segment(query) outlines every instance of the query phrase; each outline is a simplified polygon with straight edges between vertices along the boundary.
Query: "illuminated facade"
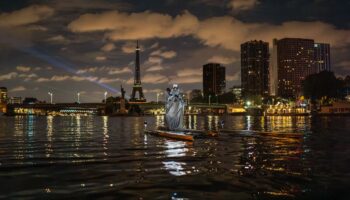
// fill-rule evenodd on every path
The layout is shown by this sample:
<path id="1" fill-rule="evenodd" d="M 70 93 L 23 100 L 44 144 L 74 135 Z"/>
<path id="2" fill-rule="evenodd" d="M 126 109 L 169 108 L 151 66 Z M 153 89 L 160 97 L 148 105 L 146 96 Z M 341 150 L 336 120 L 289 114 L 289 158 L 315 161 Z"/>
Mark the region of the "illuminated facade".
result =
<path id="1" fill-rule="evenodd" d="M 242 93 L 243 97 L 246 98 L 250 96 L 254 96 L 258 95 L 265 96 L 269 94 L 269 46 L 267 42 L 259 41 L 249 41 L 245 43 L 241 44 L 241 71 Z"/>
<path id="2" fill-rule="evenodd" d="M 276 41 L 277 52 L 276 61 L 278 69 L 277 68 L 278 84 L 278 96 L 285 98 L 295 98 L 301 95 L 302 82 L 308 75 L 316 73 L 317 71 L 314 65 L 314 40 L 310 39 L 290 38 L 284 38 Z"/>
<path id="3" fill-rule="evenodd" d="M 314 57 L 315 62 L 315 66 L 317 70 L 317 72 L 326 71 L 331 71 L 330 52 L 330 44 L 320 43 L 315 43 L 314 46 L 314 53 L 315 59 Z"/>
<path id="4" fill-rule="evenodd" d="M 217 63 L 209 63 L 203 66 L 203 93 L 205 98 L 206 98 L 210 95 L 219 95 L 224 93 L 225 91 L 226 86 L 225 73 L 225 67 Z"/>

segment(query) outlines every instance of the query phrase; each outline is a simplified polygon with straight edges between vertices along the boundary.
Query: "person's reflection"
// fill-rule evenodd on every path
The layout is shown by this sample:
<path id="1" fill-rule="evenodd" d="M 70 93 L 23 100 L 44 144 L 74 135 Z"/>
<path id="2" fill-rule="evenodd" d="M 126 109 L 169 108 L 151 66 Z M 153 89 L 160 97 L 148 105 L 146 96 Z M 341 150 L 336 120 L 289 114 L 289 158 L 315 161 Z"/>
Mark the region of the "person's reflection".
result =
<path id="1" fill-rule="evenodd" d="M 192 173 L 191 172 L 191 170 L 186 170 L 186 165 L 188 165 L 184 162 L 182 162 L 176 161 L 176 158 L 183 157 L 190 153 L 188 146 L 191 146 L 192 144 L 191 142 L 177 141 L 166 140 L 165 143 L 166 148 L 165 153 L 167 158 L 172 158 L 172 160 L 167 161 L 163 161 L 164 166 L 167 171 L 171 174 L 175 176 L 181 176 Z"/>

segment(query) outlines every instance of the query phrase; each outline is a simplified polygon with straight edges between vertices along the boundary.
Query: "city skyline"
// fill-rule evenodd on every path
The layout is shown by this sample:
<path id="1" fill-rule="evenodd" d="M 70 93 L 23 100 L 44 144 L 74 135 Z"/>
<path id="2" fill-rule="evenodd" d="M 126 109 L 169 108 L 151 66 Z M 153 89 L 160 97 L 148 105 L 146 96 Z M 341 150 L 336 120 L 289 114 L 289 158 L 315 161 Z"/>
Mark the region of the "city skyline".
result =
<path id="1" fill-rule="evenodd" d="M 119 85 L 124 84 L 128 96 L 131 94 L 134 78 L 135 43 L 139 38 L 141 46 L 141 79 L 146 98 L 151 101 L 156 99 L 156 93 L 163 91 L 173 83 L 178 83 L 185 92 L 194 89 L 202 89 L 202 66 L 209 62 L 216 62 L 226 66 L 226 89 L 240 84 L 240 44 L 252 40 L 261 40 L 269 43 L 271 53 L 273 38 L 281 39 L 285 37 L 292 37 L 312 39 L 316 42 L 331 43 L 331 68 L 338 76 L 349 74 L 350 68 L 350 61 L 348 57 L 350 50 L 348 17 L 345 10 L 340 9 L 338 15 L 332 16 L 331 8 L 340 6 L 328 1 L 321 1 L 304 4 L 305 8 L 309 7 L 310 13 L 302 12 L 297 16 L 291 14 L 294 8 L 301 5 L 302 1 L 295 1 L 295 6 L 280 2 L 277 7 L 282 8 L 286 14 L 276 19 L 278 11 L 271 7 L 271 1 L 254 1 L 248 5 L 239 4 L 240 1 L 232 1 L 200 0 L 191 2 L 181 1 L 152 1 L 148 5 L 131 1 L 90 1 L 82 7 L 79 0 L 69 3 L 62 1 L 13 1 L 0 4 L 1 49 L 0 54 L 0 85 L 8 88 L 10 96 L 37 97 L 41 100 L 50 101 L 49 92 L 54 92 L 56 102 L 71 102 L 76 100 L 76 93 L 80 91 L 82 102 L 96 102 L 102 100 L 106 91 L 113 96 L 119 95 Z M 346 8 L 350 4 L 344 0 L 341 7 Z M 123 20 L 128 23 L 118 23 Z M 209 12 L 198 12 L 202 10 Z"/>

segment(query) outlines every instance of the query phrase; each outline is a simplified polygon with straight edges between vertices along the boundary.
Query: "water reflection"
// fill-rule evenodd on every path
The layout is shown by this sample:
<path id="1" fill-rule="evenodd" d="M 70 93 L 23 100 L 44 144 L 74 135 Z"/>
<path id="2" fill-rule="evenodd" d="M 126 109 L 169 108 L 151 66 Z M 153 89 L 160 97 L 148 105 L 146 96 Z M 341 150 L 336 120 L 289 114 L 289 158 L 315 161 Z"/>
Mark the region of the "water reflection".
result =
<path id="1" fill-rule="evenodd" d="M 53 151 L 52 147 L 52 143 L 53 127 L 53 118 L 55 117 L 51 116 L 48 116 L 47 119 L 47 143 L 44 145 L 46 146 L 45 151 L 45 155 L 46 157 L 50 157 Z"/>
<path id="2" fill-rule="evenodd" d="M 103 121 L 103 128 L 102 126 L 103 132 L 103 139 L 102 143 L 103 149 L 103 154 L 106 156 L 108 156 L 108 141 L 109 137 L 108 132 L 108 122 L 109 118 L 108 116 L 104 116 L 102 117 Z"/>
<path id="3" fill-rule="evenodd" d="M 113 117 L 54 117 L 18 116 L 11 118 L 2 118 L 7 123 L 0 123 L 0 170 L 0 198 L 9 199 L 37 198 L 45 193 L 47 199 L 65 197 L 59 195 L 77 195 L 77 198 L 90 198 L 108 197 L 122 199 L 161 199 L 173 196 L 179 198 L 184 196 L 195 199 L 215 198 L 224 199 L 239 197 L 246 199 L 283 199 L 290 198 L 301 199 L 307 195 L 318 199 L 324 195 L 346 193 L 349 184 L 348 168 L 350 135 L 348 134 L 349 118 L 331 118 L 323 119 L 302 117 L 210 116 L 193 116 L 186 116 L 186 127 L 197 129 L 216 128 L 221 119 L 225 120 L 225 128 L 235 130 L 251 130 L 223 133 L 217 138 L 198 138 L 192 143 L 170 140 L 160 137 L 143 134 L 143 121 L 148 121 L 151 126 L 164 124 L 164 116 L 150 117 L 129 117 L 125 118 Z"/>
<path id="4" fill-rule="evenodd" d="M 164 166 L 167 171 L 171 174 L 175 176 L 182 176 L 188 174 L 192 173 L 191 172 L 190 170 L 186 171 L 186 164 L 185 162 L 177 161 L 178 158 L 183 157 L 190 153 L 189 150 L 188 146 L 192 146 L 192 143 L 188 142 L 180 141 L 176 141 L 166 140 L 165 143 L 166 151 L 165 149 L 165 154 L 167 158 L 171 158 L 172 160 L 167 161 L 163 161 Z"/>

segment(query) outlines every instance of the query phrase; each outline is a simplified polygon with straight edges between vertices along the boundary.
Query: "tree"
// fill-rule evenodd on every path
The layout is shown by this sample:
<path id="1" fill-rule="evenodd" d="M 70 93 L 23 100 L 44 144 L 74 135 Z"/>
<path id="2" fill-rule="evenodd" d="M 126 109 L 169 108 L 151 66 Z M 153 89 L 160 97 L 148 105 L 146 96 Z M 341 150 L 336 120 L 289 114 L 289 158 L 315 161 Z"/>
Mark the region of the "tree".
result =
<path id="1" fill-rule="evenodd" d="M 236 102 L 237 99 L 236 98 L 234 94 L 232 93 L 234 92 L 228 92 L 226 93 L 225 93 L 221 95 L 218 96 L 219 100 L 219 103 L 227 104 L 231 104 L 235 102 Z"/>
<path id="2" fill-rule="evenodd" d="M 310 75 L 304 80 L 302 84 L 304 96 L 307 98 L 309 98 L 314 101 L 326 98 L 341 98 L 342 96 L 341 91 L 344 85 L 344 81 L 341 80 L 336 78 L 333 72 L 326 71 L 322 71 L 322 72 L 315 74 Z"/>

